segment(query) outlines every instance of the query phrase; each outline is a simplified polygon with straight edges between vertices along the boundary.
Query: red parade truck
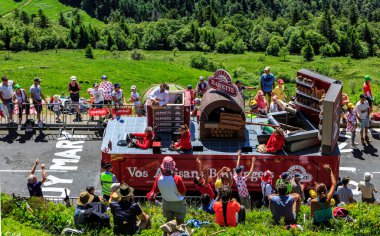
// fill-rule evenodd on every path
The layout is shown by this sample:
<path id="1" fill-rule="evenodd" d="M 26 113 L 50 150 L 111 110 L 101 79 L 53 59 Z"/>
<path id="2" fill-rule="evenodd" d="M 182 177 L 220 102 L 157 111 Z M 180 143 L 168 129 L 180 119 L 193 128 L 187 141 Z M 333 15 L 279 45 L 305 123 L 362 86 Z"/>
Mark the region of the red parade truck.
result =
<path id="1" fill-rule="evenodd" d="M 226 71 L 220 69 L 207 79 L 211 88 L 203 95 L 199 111 L 195 117 L 190 116 L 192 106 L 189 95 L 186 90 L 169 91 L 169 104 L 159 108 L 153 108 L 148 98 L 145 104 L 146 116 L 142 117 L 124 116 L 108 121 L 102 144 L 102 163 L 112 163 L 114 173 L 119 181 L 126 183 L 141 191 L 150 191 L 155 178 L 161 173 L 160 166 L 164 156 L 172 156 L 176 163 L 176 173 L 182 176 L 188 190 L 195 190 L 193 179 L 199 175 L 196 162 L 197 157 L 201 160 L 203 169 L 208 169 L 211 182 L 215 182 L 217 173 L 223 166 L 235 168 L 237 160 L 236 150 L 242 149 L 241 164 L 248 173 L 252 157 L 256 158 L 254 170 L 247 182 L 250 191 L 260 191 L 261 177 L 266 170 L 270 170 L 273 174 L 273 184 L 282 172 L 293 174 L 297 172 L 302 176 L 302 182 L 310 189 L 315 182 L 323 182 L 330 186 L 330 175 L 323 169 L 323 164 L 329 164 L 337 177 L 339 172 L 340 155 L 337 141 L 339 134 L 339 122 L 341 110 L 340 103 L 341 99 L 342 85 L 337 81 L 308 70 L 302 69 L 297 73 L 297 86 L 295 106 L 295 111 L 284 107 L 284 111 L 273 113 L 264 118 L 247 117 L 244 101 L 242 96 Z M 275 154 L 265 154 L 257 152 L 257 146 L 267 141 L 270 135 L 270 131 L 265 124 L 282 125 L 285 131 L 285 144 L 283 149 Z M 120 140 L 125 140 L 128 133 L 143 132 L 148 125 L 156 128 L 154 147 L 145 150 L 118 144 Z M 187 124 L 190 129 L 191 135 L 192 150 L 180 152 L 170 150 L 169 145 L 178 137 L 177 130 L 181 124 Z M 224 118 L 230 116 L 241 117 L 241 121 L 233 122 Z M 322 124 L 323 130 L 318 130 L 318 123 Z M 286 127 L 299 127 L 295 131 Z M 323 107 L 323 119 L 320 123 L 321 113 Z"/>

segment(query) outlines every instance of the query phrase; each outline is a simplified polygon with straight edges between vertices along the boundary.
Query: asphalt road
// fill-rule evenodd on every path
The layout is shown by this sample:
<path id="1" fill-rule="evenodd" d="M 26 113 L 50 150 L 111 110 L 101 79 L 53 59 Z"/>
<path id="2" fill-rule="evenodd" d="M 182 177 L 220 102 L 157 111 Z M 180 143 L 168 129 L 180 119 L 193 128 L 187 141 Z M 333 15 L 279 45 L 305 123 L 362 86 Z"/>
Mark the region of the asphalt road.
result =
<path id="1" fill-rule="evenodd" d="M 15 193 L 22 196 L 28 196 L 26 185 L 26 178 L 32 167 L 34 160 L 38 157 L 42 163 L 46 164 L 48 179 L 45 183 L 43 190 L 45 196 L 58 197 L 62 197 L 65 187 L 71 192 L 70 196 L 75 197 L 89 185 L 95 186 L 97 193 L 100 193 L 99 172 L 100 174 L 100 153 L 101 139 L 93 134 L 93 132 L 72 135 L 67 132 L 59 136 L 58 131 L 52 131 L 43 135 L 37 134 L 31 137 L 26 137 L 23 135 L 10 135 L 5 131 L 0 131 L 0 179 L 1 187 L 0 191 L 8 193 Z M 339 145 L 341 152 L 340 175 L 342 177 L 349 176 L 351 179 L 350 186 L 354 191 L 355 198 L 359 201 L 360 195 L 356 188 L 357 183 L 362 180 L 365 172 L 371 172 L 374 177 L 372 181 L 378 190 L 380 190 L 380 158 L 376 147 L 380 147 L 380 129 L 373 129 L 371 132 L 373 142 L 369 145 L 364 146 L 360 143 L 357 149 L 351 149 L 350 144 L 350 134 L 341 133 L 341 137 L 339 140 Z M 40 167 L 37 167 L 37 176 L 41 177 Z M 359 142 L 359 133 L 357 133 L 356 141 Z M 376 196 L 380 199 L 380 195 Z"/>

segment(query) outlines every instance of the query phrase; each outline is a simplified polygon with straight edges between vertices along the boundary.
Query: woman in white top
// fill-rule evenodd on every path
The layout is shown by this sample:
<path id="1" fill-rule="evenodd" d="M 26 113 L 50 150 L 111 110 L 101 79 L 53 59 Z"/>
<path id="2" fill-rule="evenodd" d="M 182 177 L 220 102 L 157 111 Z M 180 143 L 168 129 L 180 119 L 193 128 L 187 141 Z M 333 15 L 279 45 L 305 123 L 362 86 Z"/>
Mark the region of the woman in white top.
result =
<path id="1" fill-rule="evenodd" d="M 114 102 L 114 104 L 116 108 L 123 105 L 124 103 L 124 98 L 123 91 L 124 90 L 120 89 L 120 83 L 119 85 L 118 83 L 114 85 L 115 89 L 112 93 L 112 99 Z"/>
<path id="2" fill-rule="evenodd" d="M 139 95 L 136 90 L 136 86 L 134 85 L 132 85 L 131 88 L 131 96 L 129 100 L 129 101 L 134 103 L 135 111 L 135 113 L 139 116 L 141 116 L 140 107 L 140 102 Z"/>
<path id="3" fill-rule="evenodd" d="M 23 110 L 25 110 L 26 117 L 26 121 L 28 119 L 29 111 L 29 102 L 27 94 L 25 90 L 21 88 L 22 87 L 18 84 L 17 83 L 14 87 L 15 91 L 13 93 L 12 98 L 12 102 L 15 104 L 17 104 L 18 110 L 18 115 L 19 119 L 18 130 L 21 130 L 22 124 L 21 126 L 22 120 Z"/>

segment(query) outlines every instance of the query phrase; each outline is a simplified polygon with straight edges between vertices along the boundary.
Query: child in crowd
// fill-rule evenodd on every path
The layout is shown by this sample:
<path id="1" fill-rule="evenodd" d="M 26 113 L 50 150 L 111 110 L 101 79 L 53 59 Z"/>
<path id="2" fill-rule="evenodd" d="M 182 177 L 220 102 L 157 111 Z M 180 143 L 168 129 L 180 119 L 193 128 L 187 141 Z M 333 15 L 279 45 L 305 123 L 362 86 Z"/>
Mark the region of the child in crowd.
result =
<path id="1" fill-rule="evenodd" d="M 370 182 L 372 178 L 372 174 L 368 172 L 367 171 L 364 175 L 364 181 L 359 182 L 358 186 L 358 190 L 362 193 L 362 202 L 369 203 L 373 203 L 378 204 L 374 195 L 374 193 L 376 193 L 378 192 L 372 183 L 370 183 Z"/>
<path id="2" fill-rule="evenodd" d="M 252 174 L 254 166 L 255 158 L 256 157 L 252 157 L 251 167 L 248 173 L 244 175 L 243 174 L 244 166 L 240 166 L 241 150 L 238 150 L 237 154 L 238 158 L 233 178 L 235 181 L 237 187 L 240 200 L 240 203 L 248 210 L 252 209 L 251 208 L 251 199 L 247 186 L 246 181 Z"/>
<path id="3" fill-rule="evenodd" d="M 355 143 L 356 129 L 357 124 L 356 115 L 356 111 L 353 109 L 355 108 L 354 104 L 350 103 L 347 104 L 346 123 L 346 131 L 351 132 L 351 146 L 352 148 L 356 148 L 358 144 L 359 143 Z"/>
<path id="4" fill-rule="evenodd" d="M 191 113 L 192 118 L 193 117 L 196 117 L 197 115 L 197 113 L 200 108 L 201 102 L 201 98 L 195 98 L 194 101 L 194 107 Z"/>
<path id="5" fill-rule="evenodd" d="M 276 95 L 272 97 L 272 101 L 273 100 L 270 105 L 270 110 L 271 114 L 273 112 L 278 112 L 278 99 L 277 95 Z"/>
<path id="6" fill-rule="evenodd" d="M 202 210 L 210 214 L 215 214 L 213 207 L 216 201 L 216 199 L 214 199 L 210 198 L 209 194 L 203 194 L 201 197 L 201 204 L 202 204 L 199 210 Z"/>
<path id="7" fill-rule="evenodd" d="M 57 123 L 61 122 L 60 117 L 61 112 L 61 108 L 62 104 L 61 103 L 60 96 L 58 95 L 54 95 L 53 97 L 52 106 L 53 110 L 56 115 L 56 121 Z"/>
<path id="8" fill-rule="evenodd" d="M 267 102 L 265 98 L 264 93 L 262 90 L 259 90 L 257 94 L 254 99 L 255 100 L 258 107 L 260 113 L 262 114 L 266 114 L 267 108 Z"/>
<path id="9" fill-rule="evenodd" d="M 194 178 L 194 183 L 196 187 L 196 188 L 202 195 L 206 194 L 209 195 L 210 199 L 214 199 L 215 195 L 213 190 L 209 182 L 209 176 L 208 169 L 205 169 L 205 171 L 203 171 L 205 174 L 205 179 L 202 174 L 202 169 L 201 162 L 199 158 L 196 159 L 196 160 L 198 167 L 198 176 Z"/>
<path id="10" fill-rule="evenodd" d="M 234 199 L 232 199 L 232 192 L 231 188 L 227 186 L 224 186 L 220 189 L 220 193 L 219 193 L 221 201 L 214 202 L 213 209 L 215 212 L 215 220 L 217 225 L 223 226 L 236 227 L 238 222 L 239 223 L 244 224 L 245 222 L 245 210 L 244 206 L 242 206 Z"/>
<path id="11" fill-rule="evenodd" d="M 131 88 L 131 96 L 129 100 L 129 102 L 133 102 L 134 104 L 135 109 L 135 113 L 139 116 L 141 116 L 140 103 L 140 99 L 139 99 L 140 97 L 136 90 L 136 85 L 132 85 Z"/>
<path id="12" fill-rule="evenodd" d="M 230 187 L 231 187 L 233 183 L 233 179 L 232 172 L 230 168 L 223 166 L 225 167 L 222 167 L 217 174 L 217 179 L 215 183 L 215 187 L 218 194 L 219 194 L 219 189 L 220 189 L 225 186 Z M 219 201 L 219 197 L 218 195 L 218 199 Z"/>
<path id="13" fill-rule="evenodd" d="M 123 90 L 119 87 L 121 87 L 119 83 L 116 83 L 114 86 L 115 88 L 113 92 L 112 93 L 112 99 L 114 102 L 115 107 L 122 106 L 124 103 L 124 99 Z"/>
<path id="14" fill-rule="evenodd" d="M 261 187 L 263 198 L 263 203 L 265 207 L 268 207 L 269 205 L 269 201 L 268 197 L 273 193 L 272 182 L 272 178 L 273 174 L 270 170 L 266 170 L 261 178 Z"/>
<path id="15" fill-rule="evenodd" d="M 274 88 L 272 92 L 272 96 L 276 95 L 277 96 L 279 100 L 285 101 L 287 97 L 285 93 L 284 81 L 281 79 L 280 79 L 276 82 L 278 82 L 278 85 Z"/>

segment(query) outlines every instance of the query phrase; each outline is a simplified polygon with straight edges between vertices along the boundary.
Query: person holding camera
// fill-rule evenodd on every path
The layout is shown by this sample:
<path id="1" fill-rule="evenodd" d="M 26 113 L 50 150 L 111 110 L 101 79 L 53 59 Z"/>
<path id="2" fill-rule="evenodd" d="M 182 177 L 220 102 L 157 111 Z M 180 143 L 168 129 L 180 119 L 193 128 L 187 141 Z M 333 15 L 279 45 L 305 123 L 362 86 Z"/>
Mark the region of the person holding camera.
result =
<path id="1" fill-rule="evenodd" d="M 41 189 L 42 184 L 46 181 L 47 177 L 47 175 L 45 169 L 45 164 L 41 164 L 42 176 L 42 178 L 39 182 L 34 174 L 36 170 L 37 165 L 40 163 L 39 159 L 37 158 L 34 163 L 33 167 L 28 177 L 28 182 L 27 186 L 30 196 L 31 197 L 35 196 L 36 197 L 43 197 L 42 188 Z"/>

